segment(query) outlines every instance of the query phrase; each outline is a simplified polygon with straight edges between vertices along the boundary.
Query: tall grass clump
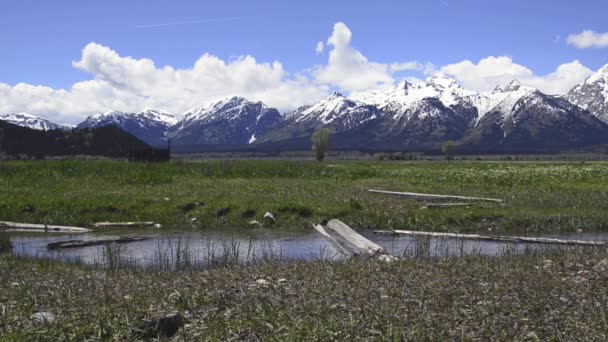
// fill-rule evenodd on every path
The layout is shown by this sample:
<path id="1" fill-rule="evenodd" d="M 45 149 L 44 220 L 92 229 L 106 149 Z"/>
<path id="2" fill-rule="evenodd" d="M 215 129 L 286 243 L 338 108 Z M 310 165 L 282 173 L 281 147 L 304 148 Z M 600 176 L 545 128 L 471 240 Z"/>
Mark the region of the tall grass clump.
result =
<path id="1" fill-rule="evenodd" d="M 13 247 L 8 234 L 4 233 L 0 233 L 0 254 L 3 254 L 11 252 L 12 248 Z"/>

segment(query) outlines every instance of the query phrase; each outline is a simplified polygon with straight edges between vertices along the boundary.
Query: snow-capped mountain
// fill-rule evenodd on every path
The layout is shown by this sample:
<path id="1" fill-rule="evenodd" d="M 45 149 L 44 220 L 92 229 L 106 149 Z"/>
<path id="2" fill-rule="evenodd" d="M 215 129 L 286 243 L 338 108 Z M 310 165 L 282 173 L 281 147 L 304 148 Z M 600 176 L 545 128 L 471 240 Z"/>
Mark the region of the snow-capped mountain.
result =
<path id="1" fill-rule="evenodd" d="M 129 113 L 112 110 L 87 117 L 87 119 L 78 125 L 77 128 L 93 128 L 111 125 L 116 126 L 148 143 L 153 146 L 166 146 L 167 140 L 166 136 L 169 128 L 177 123 L 177 119 L 169 113 L 156 109 L 147 108 L 137 113 Z"/>
<path id="2" fill-rule="evenodd" d="M 261 102 L 252 102 L 240 97 L 231 97 L 219 101 L 213 102 L 203 107 L 195 108 L 184 114 L 184 118 L 170 129 L 168 136 L 177 144 L 186 145 L 241 145 L 254 143 L 263 135 L 278 125 L 284 119 L 276 108 L 270 108 Z"/>
<path id="3" fill-rule="evenodd" d="M 333 140 L 338 143 L 342 132 L 350 141 L 357 140 L 372 139 L 369 135 L 375 133 L 373 127 L 384 114 L 375 106 L 346 98 L 341 93 L 335 92 L 311 105 L 301 107 L 284 115 L 284 121 L 276 128 L 261 138 L 259 142 L 272 142 L 290 140 L 300 140 L 297 144 L 298 148 L 304 148 L 310 144 L 310 135 L 316 130 L 323 127 L 331 129 L 335 133 Z"/>
<path id="4" fill-rule="evenodd" d="M 608 123 L 608 63 L 595 73 L 582 82 L 571 89 L 566 96 L 567 99 L 574 104 L 590 112 L 604 122 Z"/>
<path id="5" fill-rule="evenodd" d="M 506 87 L 498 86 L 491 92 L 477 93 L 471 97 L 473 105 L 477 108 L 478 113 L 475 124 L 476 126 L 488 112 L 495 111 L 501 113 L 505 116 L 509 116 L 512 111 L 515 103 L 525 96 L 537 91 L 537 89 L 523 86 L 516 80 L 512 80 Z"/>
<path id="6" fill-rule="evenodd" d="M 471 97 L 478 93 L 466 90 L 455 80 L 444 74 L 437 74 L 428 78 L 425 84 L 414 85 L 406 81 L 401 82 L 395 86 L 388 89 L 353 95 L 351 98 L 361 102 L 375 105 L 381 110 L 390 114 L 395 119 L 400 119 L 403 116 L 413 112 L 409 108 L 414 106 L 419 102 L 428 99 L 435 99 L 441 102 L 444 107 L 449 107 L 461 105 L 471 105 Z"/>
<path id="7" fill-rule="evenodd" d="M 33 129 L 47 131 L 56 129 L 67 130 L 74 127 L 70 125 L 63 125 L 54 123 L 44 118 L 23 112 L 18 113 L 8 114 L 0 114 L 0 120 L 8 122 L 16 125 Z"/>
<path id="8" fill-rule="evenodd" d="M 379 118 L 383 114 L 375 106 L 352 100 L 345 97 L 340 92 L 334 92 L 329 96 L 321 100 L 310 106 L 302 107 L 300 111 L 292 115 L 294 125 L 303 125 L 313 128 L 317 128 L 321 126 L 330 127 L 336 132 L 346 131 L 360 126 L 369 121 Z"/>
<path id="9" fill-rule="evenodd" d="M 413 146 L 424 146 L 435 145 L 449 139 L 456 140 L 461 138 L 466 130 L 477 117 L 477 110 L 473 102 L 479 97 L 478 93 L 466 90 L 455 80 L 443 74 L 436 74 L 426 80 L 426 83 L 414 85 L 406 81 L 401 82 L 395 86 L 387 89 L 354 95 L 354 99 L 377 106 L 385 115 L 378 128 L 377 135 L 392 145 Z"/>
<path id="10" fill-rule="evenodd" d="M 478 120 L 477 124 L 466 135 L 462 141 L 472 149 L 495 150 L 526 151 L 573 148 L 608 143 L 608 126 L 591 114 L 561 97 L 547 95 L 535 89 L 517 86 L 510 89 L 499 89 L 502 95 L 494 94 L 502 100 Z"/>

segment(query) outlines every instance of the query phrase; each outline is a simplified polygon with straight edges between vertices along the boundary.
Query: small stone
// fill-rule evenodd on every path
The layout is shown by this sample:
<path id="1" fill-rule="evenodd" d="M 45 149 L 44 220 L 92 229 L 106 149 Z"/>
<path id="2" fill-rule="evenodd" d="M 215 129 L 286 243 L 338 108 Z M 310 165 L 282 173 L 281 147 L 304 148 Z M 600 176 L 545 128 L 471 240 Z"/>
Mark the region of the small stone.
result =
<path id="1" fill-rule="evenodd" d="M 385 254 L 383 254 L 378 256 L 378 260 L 385 262 L 391 262 L 397 260 L 397 258 L 391 255 Z"/>
<path id="2" fill-rule="evenodd" d="M 265 221 L 274 222 L 272 223 L 276 222 L 275 216 L 270 212 L 266 212 L 263 217 Z"/>
<path id="3" fill-rule="evenodd" d="M 168 201 L 171 199 L 167 197 L 164 197 L 163 199 L 164 201 Z"/>
<path id="4" fill-rule="evenodd" d="M 55 315 L 49 312 L 38 312 L 29 317 L 31 318 L 30 319 L 34 325 L 44 325 L 52 323 L 55 319 Z"/>
<path id="5" fill-rule="evenodd" d="M 157 223 L 152 226 L 157 229 L 163 228 L 162 227 L 162 225 Z"/>
<path id="6" fill-rule="evenodd" d="M 278 279 L 278 283 L 282 284 L 287 282 L 287 279 L 283 278 L 279 278 L 281 279 Z"/>

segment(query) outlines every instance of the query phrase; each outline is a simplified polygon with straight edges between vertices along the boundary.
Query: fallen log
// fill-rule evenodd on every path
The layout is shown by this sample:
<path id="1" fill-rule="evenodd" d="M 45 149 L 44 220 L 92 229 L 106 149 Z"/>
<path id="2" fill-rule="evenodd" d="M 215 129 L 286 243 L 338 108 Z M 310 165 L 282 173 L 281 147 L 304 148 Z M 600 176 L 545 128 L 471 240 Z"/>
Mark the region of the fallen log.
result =
<path id="1" fill-rule="evenodd" d="M 115 243 L 120 244 L 142 241 L 149 238 L 137 237 L 121 237 L 119 238 L 106 239 L 94 240 L 69 240 L 56 242 L 47 244 L 47 248 L 51 250 L 57 249 L 78 248 L 86 247 L 103 245 L 111 243 Z"/>
<path id="2" fill-rule="evenodd" d="M 442 238 L 447 238 L 467 240 L 479 240 L 501 242 L 524 243 L 549 244 L 574 245 L 589 246 L 608 246 L 608 241 L 567 240 L 554 238 L 532 237 L 509 236 L 491 235 L 463 234 L 449 233 L 427 232 L 418 231 L 400 230 L 387 231 L 385 230 L 377 230 L 373 233 L 383 235 L 396 235 L 419 236 Z"/>
<path id="3" fill-rule="evenodd" d="M 403 197 L 410 197 L 416 199 L 422 200 L 441 199 L 451 199 L 469 201 L 484 201 L 498 203 L 502 203 L 503 201 L 502 199 L 486 198 L 475 197 L 461 196 L 450 195 L 430 194 L 407 192 L 388 191 L 382 190 L 372 189 L 368 189 L 369 192 L 385 194 L 402 196 Z"/>
<path id="4" fill-rule="evenodd" d="M 313 224 L 313 228 L 322 235 L 325 239 L 329 241 L 332 246 L 341 254 L 349 257 L 354 255 L 354 252 L 350 250 L 344 246 L 339 243 L 336 238 L 335 238 L 326 231 L 321 225 L 317 225 Z"/>
<path id="5" fill-rule="evenodd" d="M 470 203 L 430 203 L 432 204 L 427 204 L 421 207 L 421 209 L 425 209 L 442 208 L 461 207 L 467 207 L 473 205 Z"/>
<path id="6" fill-rule="evenodd" d="M 353 255 L 368 257 L 374 257 L 384 261 L 391 261 L 397 259 L 385 251 L 383 247 L 367 239 L 339 220 L 333 219 L 328 222 L 326 226 L 328 229 L 326 230 L 340 245 L 345 246 L 346 249 L 351 251 Z"/>
<path id="7" fill-rule="evenodd" d="M 60 233 L 86 233 L 92 231 L 88 228 L 65 226 L 38 224 L 22 223 L 16 222 L 0 221 L 0 231 L 15 232 L 37 232 Z"/>
<path id="8" fill-rule="evenodd" d="M 146 221 L 144 222 L 99 222 L 92 224 L 97 228 L 118 227 L 141 227 L 154 226 L 156 222 Z"/>

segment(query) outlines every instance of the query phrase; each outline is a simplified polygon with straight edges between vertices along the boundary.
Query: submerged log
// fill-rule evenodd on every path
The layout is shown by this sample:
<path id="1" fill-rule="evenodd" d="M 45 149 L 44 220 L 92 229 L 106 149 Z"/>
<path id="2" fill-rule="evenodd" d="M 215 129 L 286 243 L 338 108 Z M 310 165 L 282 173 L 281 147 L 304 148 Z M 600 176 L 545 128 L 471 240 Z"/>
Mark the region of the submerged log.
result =
<path id="1" fill-rule="evenodd" d="M 103 245 L 111 243 L 116 243 L 121 244 L 142 241 L 149 238 L 137 237 L 121 237 L 119 238 L 106 239 L 94 240 L 69 240 L 50 243 L 47 246 L 47 248 L 52 250 L 56 249 L 79 248 L 86 247 Z"/>
<path id="2" fill-rule="evenodd" d="M 567 240 L 554 238 L 532 237 L 507 236 L 493 235 L 462 234 L 450 233 L 426 232 L 419 231 L 399 230 L 388 231 L 383 230 L 377 230 L 373 233 L 384 235 L 396 235 L 419 236 L 442 238 L 447 238 L 467 240 L 479 240 L 501 242 L 524 243 L 549 244 L 574 245 L 589 246 L 608 246 L 608 241 Z"/>
<path id="3" fill-rule="evenodd" d="M 384 261 L 391 261 L 397 259 L 387 252 L 379 245 L 367 239 L 339 220 L 333 219 L 328 222 L 326 226 L 327 229 L 319 225 L 320 229 L 315 226 L 315 229 L 321 233 L 330 243 L 339 245 L 343 250 L 352 255 L 377 258 Z"/>
<path id="4" fill-rule="evenodd" d="M 146 221 L 144 222 L 98 222 L 93 224 L 96 228 L 117 227 L 143 227 L 154 226 L 156 222 Z"/>
<path id="5" fill-rule="evenodd" d="M 439 199 L 451 199 L 469 201 L 484 201 L 498 203 L 502 203 L 503 201 L 502 199 L 486 198 L 475 197 L 461 196 L 450 195 L 430 194 L 407 192 L 388 191 L 382 190 L 372 189 L 368 189 L 369 192 L 385 194 L 402 196 L 403 197 L 410 197 L 416 199 L 422 200 Z"/>
<path id="6" fill-rule="evenodd" d="M 467 207 L 472 205 L 472 203 L 431 203 L 425 205 L 421 207 L 421 209 L 425 209 L 442 208 L 461 207 Z"/>
<path id="7" fill-rule="evenodd" d="M 65 226 L 38 224 L 22 223 L 16 222 L 0 221 L 0 231 L 17 232 L 38 232 L 61 233 L 86 233 L 92 231 L 88 228 Z"/>

